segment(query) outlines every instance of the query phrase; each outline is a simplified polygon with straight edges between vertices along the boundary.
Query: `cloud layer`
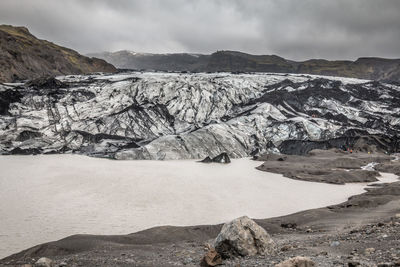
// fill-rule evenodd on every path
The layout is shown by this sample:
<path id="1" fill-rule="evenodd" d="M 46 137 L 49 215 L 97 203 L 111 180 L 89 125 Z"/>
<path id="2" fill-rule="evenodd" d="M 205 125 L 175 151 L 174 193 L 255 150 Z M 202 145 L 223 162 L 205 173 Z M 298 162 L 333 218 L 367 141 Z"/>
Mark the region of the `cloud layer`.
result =
<path id="1" fill-rule="evenodd" d="M 27 26 L 34 35 L 77 50 L 83 53 L 106 51 L 115 51 L 125 49 L 141 52 L 163 53 L 168 52 L 190 52 L 211 53 L 217 50 L 236 50 L 258 54 L 277 54 L 287 58 L 299 60 L 311 58 L 344 59 L 355 59 L 362 56 L 374 56 L 400 58 L 400 0 L 235 0 L 77 0 L 0 0 L 0 23 Z"/>

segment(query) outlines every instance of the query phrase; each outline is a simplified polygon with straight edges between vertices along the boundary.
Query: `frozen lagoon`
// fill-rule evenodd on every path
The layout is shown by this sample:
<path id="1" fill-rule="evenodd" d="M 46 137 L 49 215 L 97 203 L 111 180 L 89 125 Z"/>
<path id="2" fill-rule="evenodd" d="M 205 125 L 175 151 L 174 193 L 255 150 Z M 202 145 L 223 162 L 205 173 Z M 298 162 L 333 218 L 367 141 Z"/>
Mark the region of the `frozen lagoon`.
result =
<path id="1" fill-rule="evenodd" d="M 254 168 L 262 163 L 244 158 L 233 160 L 231 164 L 204 164 L 190 160 L 168 161 L 116 161 L 76 155 L 41 155 L 37 156 L 0 156 L 0 258 L 38 244 L 59 239 L 74 234 L 125 234 L 160 225 L 193 225 L 222 223 L 245 214 L 253 218 L 268 218 L 338 203 L 345 201 L 349 196 L 362 193 L 366 184 L 336 185 L 299 181 L 286 178 L 281 175 L 259 171 Z M 385 174 L 382 179 L 386 182 L 391 182 L 397 179 L 395 175 Z"/>

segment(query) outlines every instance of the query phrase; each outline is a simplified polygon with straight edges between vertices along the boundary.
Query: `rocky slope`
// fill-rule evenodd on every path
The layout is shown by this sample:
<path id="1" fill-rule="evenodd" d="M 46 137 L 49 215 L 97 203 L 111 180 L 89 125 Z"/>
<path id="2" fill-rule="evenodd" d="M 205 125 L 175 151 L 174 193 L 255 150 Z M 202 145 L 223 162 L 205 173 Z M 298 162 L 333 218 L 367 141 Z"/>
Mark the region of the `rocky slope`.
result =
<path id="1" fill-rule="evenodd" d="M 123 50 L 125 51 L 112 52 L 94 53 L 89 55 L 101 58 L 111 63 L 120 68 L 129 69 L 162 70 L 160 71 L 225 72 L 264 72 L 287 73 L 298 73 L 322 75 L 349 77 L 387 81 L 400 81 L 400 59 L 368 58 L 360 58 L 355 61 L 331 61 L 320 59 L 314 59 L 298 62 L 290 60 L 274 55 L 254 55 L 233 51 L 219 51 L 210 55 L 194 54 L 161 54 L 137 53 Z"/>
<path id="2" fill-rule="evenodd" d="M 8 25 L 0 25 L 0 82 L 11 82 L 17 80 L 21 80 L 34 78 L 46 75 L 81 74 L 96 72 L 116 72 L 115 67 L 101 59 L 85 57 L 73 50 L 59 46 L 45 40 L 39 40 L 29 32 L 27 28 L 23 27 L 15 27 Z"/>
<path id="3" fill-rule="evenodd" d="M 282 74 L 240 74 L 236 75 L 225 73 L 211 74 L 142 73 L 129 72 L 115 75 L 65 76 L 56 81 L 26 84 L 0 85 L 0 150 L 2 154 L 62 153 L 69 151 L 96 156 L 120 159 L 176 159 L 213 157 L 227 151 L 230 157 L 242 157 L 269 151 L 297 154 L 310 148 L 322 148 L 314 143 L 323 144 L 324 148 L 350 146 L 359 135 L 377 136 L 375 144 L 378 150 L 393 152 L 399 149 L 397 138 L 400 128 L 400 86 L 354 79 Z"/>

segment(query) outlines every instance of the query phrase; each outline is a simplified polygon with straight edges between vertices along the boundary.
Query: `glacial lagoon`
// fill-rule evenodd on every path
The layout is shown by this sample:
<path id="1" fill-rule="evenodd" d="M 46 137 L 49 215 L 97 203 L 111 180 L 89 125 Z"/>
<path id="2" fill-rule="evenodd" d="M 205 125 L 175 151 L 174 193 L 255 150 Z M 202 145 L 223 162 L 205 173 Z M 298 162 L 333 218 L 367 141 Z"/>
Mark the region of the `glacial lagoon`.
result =
<path id="1" fill-rule="evenodd" d="M 178 226 L 222 223 L 237 217 L 245 215 L 254 218 L 265 218 L 279 216 L 313 208 L 323 207 L 345 201 L 349 196 L 362 193 L 367 184 L 356 184 L 336 185 L 299 181 L 286 178 L 281 175 L 259 171 L 254 168 L 262 163 L 245 158 L 232 160 L 232 164 L 206 164 L 190 160 L 162 161 L 120 161 L 65 154 L 66 155 L 0 156 L 0 258 L 4 257 L 40 243 L 57 240 L 73 234 L 125 234 L 160 225 L 173 225 Z M 386 173 L 381 179 L 386 182 L 396 181 L 396 176 Z"/>

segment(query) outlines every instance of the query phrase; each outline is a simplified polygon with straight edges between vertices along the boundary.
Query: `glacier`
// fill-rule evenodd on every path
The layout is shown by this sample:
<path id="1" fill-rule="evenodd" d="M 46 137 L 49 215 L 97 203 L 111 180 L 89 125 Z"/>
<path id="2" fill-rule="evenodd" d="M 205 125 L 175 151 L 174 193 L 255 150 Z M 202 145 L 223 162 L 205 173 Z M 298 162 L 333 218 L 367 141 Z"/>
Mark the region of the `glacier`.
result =
<path id="1" fill-rule="evenodd" d="M 373 135 L 397 136 L 400 131 L 400 85 L 348 78 L 296 74 L 250 73 L 237 74 L 227 73 L 176 73 L 154 72 L 123 72 L 116 74 L 71 75 L 56 77 L 65 85 L 58 88 L 39 88 L 20 84 L 0 84 L 0 99 L 3 106 L 0 110 L 0 154 L 11 154 L 75 153 L 117 159 L 152 159 L 159 160 L 182 159 L 198 159 L 224 152 L 235 158 L 245 157 L 268 151 L 279 153 L 281 144 L 289 140 L 312 141 L 328 140 L 358 133 Z"/>

